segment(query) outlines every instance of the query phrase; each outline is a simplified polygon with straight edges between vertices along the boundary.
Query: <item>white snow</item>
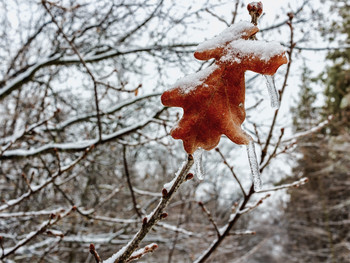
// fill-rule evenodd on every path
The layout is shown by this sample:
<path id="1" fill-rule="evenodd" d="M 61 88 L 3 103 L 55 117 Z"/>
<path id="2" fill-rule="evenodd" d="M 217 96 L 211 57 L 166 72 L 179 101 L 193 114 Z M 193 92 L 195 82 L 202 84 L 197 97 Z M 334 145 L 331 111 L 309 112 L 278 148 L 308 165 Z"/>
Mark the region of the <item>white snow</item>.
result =
<path id="1" fill-rule="evenodd" d="M 234 24 L 227 28 L 222 32 L 218 35 L 213 38 L 206 41 L 202 43 L 197 46 L 197 52 L 213 49 L 220 47 L 222 47 L 228 42 L 235 41 L 247 35 L 246 31 L 247 31 L 255 27 L 252 23 L 245 21 L 241 21 L 241 22 Z"/>
<path id="2" fill-rule="evenodd" d="M 91 145 L 99 143 L 99 138 L 94 138 L 96 139 L 78 141 L 74 142 L 60 143 L 55 143 L 47 144 L 37 148 L 32 148 L 27 150 L 23 149 L 9 150 L 3 153 L 3 156 L 10 157 L 15 156 L 19 156 L 23 157 L 35 155 L 45 151 L 50 150 L 55 148 L 59 150 L 83 150 L 91 146 Z M 133 131 L 148 124 L 153 120 L 153 116 L 143 120 L 138 123 L 117 131 L 113 133 L 105 135 L 102 135 L 102 143 L 116 138 Z"/>
<path id="3" fill-rule="evenodd" d="M 130 243 L 130 241 L 128 244 L 121 248 L 118 252 L 114 254 L 109 258 L 103 261 L 103 263 L 114 263 L 116 259 L 122 255 Z"/>
<path id="4" fill-rule="evenodd" d="M 177 178 L 177 176 L 173 178 L 172 181 L 169 182 L 164 184 L 163 187 L 163 188 L 167 190 L 168 193 L 171 189 Z"/>
<path id="5" fill-rule="evenodd" d="M 133 252 L 130 256 L 130 258 L 133 257 L 141 255 L 144 255 L 146 252 L 147 254 L 146 249 L 149 249 L 155 246 L 157 247 L 159 246 L 155 243 L 152 243 L 150 244 L 145 247 L 139 249 Z"/>
<path id="6" fill-rule="evenodd" d="M 175 174 L 175 177 L 172 179 L 173 180 L 163 185 L 165 186 L 163 186 L 167 191 L 168 192 L 169 192 L 178 178 L 182 170 L 186 164 L 188 162 L 184 161 L 186 162 L 183 162 L 179 169 Z M 154 211 L 148 216 L 149 219 L 151 215 L 152 216 Z"/>
<path id="7" fill-rule="evenodd" d="M 131 243 L 133 242 L 134 238 L 132 238 L 128 243 L 117 252 L 114 254 L 109 258 L 105 260 L 103 260 L 103 263 L 114 263 L 118 257 L 119 258 L 122 255 Z M 137 232 L 135 236 L 138 234 Z"/>
<path id="8" fill-rule="evenodd" d="M 46 215 L 55 214 L 59 212 L 63 212 L 65 210 L 62 208 L 57 208 L 59 209 L 48 210 L 32 211 L 26 212 L 22 212 L 4 213 L 0 213 L 0 218 L 5 218 L 18 217 L 35 216 L 39 216 Z"/>
<path id="9" fill-rule="evenodd" d="M 162 227 L 166 229 L 172 230 L 172 231 L 184 234 L 188 236 L 202 237 L 202 235 L 200 234 L 195 233 L 179 227 L 169 224 L 162 222 L 158 222 L 157 225 Z"/>
<path id="10" fill-rule="evenodd" d="M 5 85 L 0 91 L 0 98 L 4 96 L 5 96 L 6 93 L 11 92 L 12 88 L 13 89 L 25 79 L 29 77 L 33 74 L 44 65 L 56 60 L 61 56 L 60 54 L 56 54 L 55 56 L 43 59 L 39 61 L 34 65 L 29 68 L 24 72 L 20 74 L 12 80 Z"/>
<path id="11" fill-rule="evenodd" d="M 219 66 L 215 64 L 213 64 L 207 68 L 195 73 L 188 75 L 181 79 L 180 79 L 174 84 L 172 89 L 180 88 L 181 92 L 184 94 L 188 94 L 193 91 L 199 86 L 203 84 L 203 83 L 215 70 L 219 68 Z"/>
<path id="12" fill-rule="evenodd" d="M 261 41 L 249 40 L 239 39 L 228 44 L 226 48 L 227 54 L 220 59 L 220 61 L 230 61 L 238 56 L 239 58 L 243 58 L 249 56 L 256 57 L 264 61 L 268 61 L 274 56 L 284 53 L 284 47 L 277 42 L 271 42 Z"/>

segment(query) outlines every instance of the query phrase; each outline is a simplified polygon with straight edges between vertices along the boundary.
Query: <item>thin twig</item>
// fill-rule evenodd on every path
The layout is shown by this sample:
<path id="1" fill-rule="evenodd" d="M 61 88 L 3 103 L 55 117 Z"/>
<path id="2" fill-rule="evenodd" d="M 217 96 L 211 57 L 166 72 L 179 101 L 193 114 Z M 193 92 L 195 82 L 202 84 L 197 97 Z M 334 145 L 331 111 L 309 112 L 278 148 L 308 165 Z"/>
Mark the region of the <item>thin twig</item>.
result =
<path id="1" fill-rule="evenodd" d="M 2 251 L 1 256 L 3 256 L 5 254 L 4 249 L 3 242 L 3 238 L 4 237 L 0 236 L 0 246 Z"/>
<path id="2" fill-rule="evenodd" d="M 214 221 L 210 212 L 205 206 L 202 202 L 198 202 L 199 206 L 201 206 L 201 207 L 203 211 L 207 216 L 209 220 L 212 224 L 217 234 L 218 238 L 221 236 L 219 235 L 221 235 L 217 225 L 215 221 Z"/>
<path id="3" fill-rule="evenodd" d="M 153 243 L 139 250 L 134 252 L 129 258 L 126 262 L 130 262 L 139 259 L 145 255 L 149 253 L 155 252 L 153 251 L 158 248 L 158 245 L 154 243 Z"/>
<path id="4" fill-rule="evenodd" d="M 137 204 L 135 195 L 133 189 L 132 184 L 130 179 L 130 175 L 127 162 L 126 155 L 126 148 L 124 145 L 123 150 L 123 162 L 125 174 L 127 180 L 128 188 L 129 188 L 132 199 L 134 209 L 137 215 L 141 218 L 142 216 L 141 212 L 139 211 L 138 204 Z"/>
<path id="5" fill-rule="evenodd" d="M 4 153 L 3 156 L 0 156 L 0 159 L 6 159 L 19 158 L 33 156 L 53 151 L 55 149 L 62 151 L 84 151 L 86 148 L 105 143 L 118 139 L 124 136 L 134 132 L 146 126 L 150 123 L 165 110 L 165 106 L 156 112 L 150 117 L 141 121 L 138 123 L 125 128 L 119 130 L 110 134 L 104 134 L 101 142 L 97 137 L 96 139 L 86 140 L 79 141 L 73 144 L 69 142 L 70 143 L 52 143 L 41 146 L 42 147 L 27 150 L 21 149 L 11 150 Z"/>
<path id="6" fill-rule="evenodd" d="M 233 13 L 233 15 L 232 19 L 231 24 L 234 24 L 238 13 L 238 9 L 240 1 L 241 0 L 236 0 L 235 9 Z"/>
<path id="7" fill-rule="evenodd" d="M 224 23 L 225 23 L 225 24 L 228 28 L 230 25 L 227 21 L 218 15 L 211 11 L 207 8 L 204 10 L 211 15 L 216 18 L 220 21 Z"/>
<path id="8" fill-rule="evenodd" d="M 179 232 L 180 231 L 175 231 L 175 233 L 174 237 L 172 241 L 172 246 L 169 252 L 168 259 L 167 263 L 171 263 L 172 259 L 176 246 L 178 240 Z M 178 220 L 176 228 L 179 229 L 180 226 L 182 222 L 182 219 L 185 207 L 185 203 L 184 201 L 181 205 L 180 212 L 178 218 Z"/>
<path id="9" fill-rule="evenodd" d="M 39 185 L 31 186 L 32 190 L 27 192 L 23 194 L 19 197 L 15 199 L 13 199 L 9 201 L 4 205 L 0 206 L 0 211 L 2 211 L 9 208 L 14 206 L 20 203 L 24 200 L 29 198 L 32 195 L 47 187 L 50 184 L 54 182 L 56 178 L 57 178 L 65 172 L 69 171 L 83 159 L 84 159 L 93 147 L 88 147 L 90 148 L 86 149 L 84 153 L 70 164 L 61 168 L 61 172 L 59 173 L 58 171 L 53 174 L 52 175 L 52 176 L 40 184 Z"/>
<path id="10" fill-rule="evenodd" d="M 268 194 L 267 195 L 259 199 L 255 204 L 251 206 L 247 206 L 244 210 L 239 210 L 238 213 L 242 214 L 242 215 L 247 213 L 253 210 L 262 204 L 264 200 L 265 200 L 271 196 L 272 195 Z"/>
<path id="11" fill-rule="evenodd" d="M 272 188 L 259 190 L 257 193 L 262 193 L 276 191 L 288 188 L 297 187 L 298 187 L 305 184 L 309 181 L 309 179 L 305 177 L 306 178 L 302 178 L 299 180 L 289 184 L 285 184 Z"/>
<path id="12" fill-rule="evenodd" d="M 56 214 L 58 215 L 52 214 L 50 217 L 50 219 L 43 223 L 41 225 L 37 230 L 30 233 L 23 239 L 17 243 L 14 247 L 8 249 L 2 255 L 0 259 L 3 259 L 8 256 L 12 254 L 18 249 L 26 244 L 32 240 L 37 236 L 45 231 L 48 227 L 53 225 L 55 224 L 62 219 L 67 216 L 73 211 L 75 211 L 75 206 L 73 206 L 63 214 Z"/>
<path id="13" fill-rule="evenodd" d="M 269 157 L 265 163 L 260 169 L 260 173 L 265 169 L 270 162 L 276 155 L 277 150 L 281 143 L 282 138 L 284 134 L 284 128 L 282 128 L 281 131 L 281 133 L 275 146 L 273 151 L 269 156 Z"/>
<path id="14" fill-rule="evenodd" d="M 247 204 L 251 197 L 254 193 L 254 185 L 252 185 L 249 192 L 248 193 L 243 199 L 235 213 L 231 216 L 229 221 L 227 225 L 223 228 L 222 229 L 220 237 L 219 237 L 211 243 L 210 247 L 193 262 L 196 263 L 201 263 L 205 262 L 220 245 L 224 239 L 228 236 L 229 236 L 231 230 L 241 216 L 242 214 L 238 212 L 241 211 L 245 209 Z"/>
<path id="15" fill-rule="evenodd" d="M 62 35 L 65 40 L 66 40 L 73 50 L 74 52 L 78 57 L 80 61 L 86 70 L 92 81 L 93 81 L 94 91 L 95 104 L 97 116 L 97 121 L 99 133 L 99 141 L 103 140 L 102 139 L 102 128 L 100 114 L 98 98 L 97 87 L 97 82 L 94 76 L 87 65 L 82 56 L 78 50 L 75 45 L 68 37 L 64 32 L 62 28 L 59 24 L 50 10 L 46 5 L 47 0 L 42 0 L 42 4 L 50 16 L 51 16 L 52 20 L 57 27 L 59 31 Z"/>
<path id="16" fill-rule="evenodd" d="M 234 168 L 230 166 L 227 161 L 225 157 L 222 153 L 219 148 L 214 149 L 217 151 L 223 160 L 224 164 L 228 167 L 232 174 L 235 179 L 239 185 L 240 188 L 244 196 L 246 196 L 247 195 L 241 183 L 233 169 Z"/>
<path id="17" fill-rule="evenodd" d="M 91 243 L 89 249 L 91 254 L 94 256 L 96 263 L 99 263 L 103 261 L 101 259 L 95 248 L 94 244 Z"/>
<path id="18" fill-rule="evenodd" d="M 287 85 L 287 81 L 289 76 L 292 60 L 292 55 L 295 44 L 294 41 L 294 33 L 292 23 L 293 18 L 293 14 L 289 13 L 289 22 L 288 24 L 290 28 L 290 49 L 288 53 L 289 62 L 287 66 L 287 70 L 286 71 L 284 80 L 281 91 L 280 92 L 280 99 L 279 97 L 280 103 L 281 103 L 285 89 Z M 279 107 L 277 110 L 276 108 L 274 115 L 270 128 L 264 148 L 262 150 L 261 155 L 261 159 L 260 164 L 262 164 L 267 154 L 268 149 L 270 145 L 270 142 L 272 138 L 273 132 L 279 112 Z"/>
<path id="19" fill-rule="evenodd" d="M 48 121 L 56 116 L 59 111 L 60 110 L 56 110 L 53 114 L 53 115 L 46 119 L 37 123 L 33 124 L 28 127 L 27 127 L 21 132 L 16 135 L 17 136 L 12 135 L 12 136 L 1 139 L 0 143 L 8 143 L 0 151 L 0 158 L 4 153 L 4 152 L 8 150 L 12 145 L 27 134 L 33 131 L 37 128 L 43 125 L 48 123 Z"/>

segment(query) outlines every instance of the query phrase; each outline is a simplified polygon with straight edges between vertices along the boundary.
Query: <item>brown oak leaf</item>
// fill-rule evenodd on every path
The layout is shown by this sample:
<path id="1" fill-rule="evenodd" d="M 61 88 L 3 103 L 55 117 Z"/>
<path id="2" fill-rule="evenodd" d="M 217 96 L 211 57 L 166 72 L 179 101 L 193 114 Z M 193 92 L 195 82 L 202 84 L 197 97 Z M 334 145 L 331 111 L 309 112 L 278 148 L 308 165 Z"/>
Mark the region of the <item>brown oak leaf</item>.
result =
<path id="1" fill-rule="evenodd" d="M 240 22 L 228 28 L 214 38 L 199 45 L 194 55 L 199 60 L 215 59 L 215 63 L 209 67 L 194 74 L 187 76 L 176 83 L 173 88 L 163 93 L 161 98 L 163 105 L 171 107 L 182 107 L 184 111 L 183 116 L 177 125 L 172 129 L 171 134 L 174 139 L 182 139 L 186 153 L 192 154 L 198 148 L 209 150 L 218 145 L 221 135 L 225 135 L 236 144 L 248 144 L 249 136 L 242 130 L 241 125 L 245 119 L 245 83 L 244 72 L 248 70 L 267 75 L 273 75 L 281 65 L 288 62 L 285 52 L 279 44 L 271 42 L 249 40 L 249 37 L 258 32 L 258 28 L 249 22 Z"/>

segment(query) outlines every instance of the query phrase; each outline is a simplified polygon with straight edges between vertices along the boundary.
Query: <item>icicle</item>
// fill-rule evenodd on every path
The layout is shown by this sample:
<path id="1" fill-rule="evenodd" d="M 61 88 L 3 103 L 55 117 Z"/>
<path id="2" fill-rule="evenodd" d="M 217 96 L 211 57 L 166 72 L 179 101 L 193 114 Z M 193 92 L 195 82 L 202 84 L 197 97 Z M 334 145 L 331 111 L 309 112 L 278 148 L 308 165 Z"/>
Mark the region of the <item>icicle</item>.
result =
<path id="1" fill-rule="evenodd" d="M 257 159 L 255 150 L 254 141 L 251 139 L 247 147 L 248 158 L 250 166 L 254 186 L 254 190 L 258 192 L 261 188 L 262 182 L 261 183 L 261 178 L 259 170 L 259 165 Z"/>
<path id="2" fill-rule="evenodd" d="M 279 95 L 275 85 L 274 76 L 266 75 L 264 75 L 266 79 L 267 86 L 269 95 L 270 97 L 271 103 L 271 107 L 277 109 L 278 109 L 280 104 L 279 99 Z"/>
<path id="3" fill-rule="evenodd" d="M 194 153 L 194 158 L 196 171 L 196 175 L 199 180 L 203 180 L 204 178 L 203 165 L 202 161 L 202 157 L 204 150 L 205 149 L 199 148 Z"/>

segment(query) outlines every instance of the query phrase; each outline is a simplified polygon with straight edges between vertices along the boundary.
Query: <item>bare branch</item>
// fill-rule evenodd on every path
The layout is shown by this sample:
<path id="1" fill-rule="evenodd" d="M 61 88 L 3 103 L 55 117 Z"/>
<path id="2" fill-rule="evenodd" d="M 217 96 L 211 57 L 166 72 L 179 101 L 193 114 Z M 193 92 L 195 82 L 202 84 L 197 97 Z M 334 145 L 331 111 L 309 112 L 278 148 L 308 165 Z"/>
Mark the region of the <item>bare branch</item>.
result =
<path id="1" fill-rule="evenodd" d="M 302 178 L 299 180 L 289 184 L 285 184 L 272 188 L 259 190 L 257 193 L 262 193 L 276 191 L 288 188 L 297 187 L 298 187 L 307 183 L 308 182 L 308 178 L 304 177 L 306 178 Z"/>
<path id="2" fill-rule="evenodd" d="M 94 76 L 84 60 L 82 56 L 74 44 L 68 37 L 58 23 L 54 16 L 50 10 L 46 5 L 46 0 L 42 0 L 41 2 L 44 7 L 48 13 L 51 17 L 52 20 L 57 27 L 59 31 L 63 36 L 65 40 L 66 40 L 73 50 L 78 57 L 93 82 L 94 90 L 95 105 L 97 114 L 97 121 L 99 133 L 99 141 L 103 140 L 102 139 L 102 129 L 100 117 L 99 103 L 98 99 L 97 86 L 97 82 Z"/>
<path id="3" fill-rule="evenodd" d="M 213 219 L 211 214 L 210 212 L 205 206 L 202 202 L 199 202 L 199 207 L 200 205 L 203 211 L 207 216 L 209 220 L 212 224 L 213 225 L 219 239 L 220 235 L 221 235 L 216 223 Z"/>
<path id="4" fill-rule="evenodd" d="M 142 216 L 141 212 L 139 210 L 138 204 L 137 204 L 135 196 L 132 185 L 130 178 L 130 175 L 127 162 L 126 155 L 126 148 L 124 145 L 123 150 L 123 160 L 125 175 L 127 179 L 128 188 L 129 188 L 132 199 L 134 209 L 137 215 L 141 218 Z"/>
<path id="5" fill-rule="evenodd" d="M 40 184 L 35 186 L 31 186 L 31 190 L 23 194 L 19 197 L 15 199 L 8 201 L 7 201 L 5 205 L 0 206 L 0 211 L 2 211 L 9 208 L 14 206 L 20 203 L 24 200 L 28 198 L 32 195 L 40 191 L 46 187 L 50 184 L 54 182 L 54 180 L 65 172 L 69 171 L 70 170 L 82 160 L 84 159 L 93 147 L 89 147 L 91 148 L 86 149 L 84 153 L 78 158 L 70 164 L 61 168 L 61 171 L 58 171 L 51 176 L 51 177 Z"/>
<path id="6" fill-rule="evenodd" d="M 82 151 L 89 147 L 97 145 L 106 143 L 120 138 L 124 136 L 134 132 L 144 127 L 153 121 L 153 119 L 163 112 L 166 108 L 162 108 L 151 117 L 129 127 L 122 129 L 110 134 L 106 135 L 102 135 L 102 140 L 96 139 L 80 141 L 72 143 L 55 143 L 47 144 L 35 149 L 25 150 L 19 149 L 13 150 L 9 150 L 2 155 L 0 159 L 7 159 L 25 157 L 34 156 L 36 155 L 53 151 L 55 149 L 62 151 Z"/>
<path id="7" fill-rule="evenodd" d="M 153 251 L 158 248 L 158 245 L 154 243 L 145 247 L 134 252 L 126 262 L 130 262 L 139 259 L 145 255 L 149 253 L 155 252 Z"/>
<path id="8" fill-rule="evenodd" d="M 225 157 L 222 153 L 219 148 L 214 149 L 217 151 L 223 160 L 224 164 L 228 167 L 232 174 L 235 179 L 239 185 L 240 188 L 244 196 L 246 196 L 247 195 L 241 183 L 233 169 L 233 167 L 229 165 Z"/>
<path id="9" fill-rule="evenodd" d="M 48 227 L 53 225 L 70 214 L 72 211 L 76 211 L 74 206 L 68 210 L 64 213 L 62 214 L 52 215 L 50 219 L 43 223 L 41 225 L 37 230 L 30 233 L 25 238 L 20 241 L 13 247 L 6 249 L 5 250 L 0 259 L 3 259 L 12 254 L 18 249 L 26 244 L 37 236 L 45 231 Z"/>

